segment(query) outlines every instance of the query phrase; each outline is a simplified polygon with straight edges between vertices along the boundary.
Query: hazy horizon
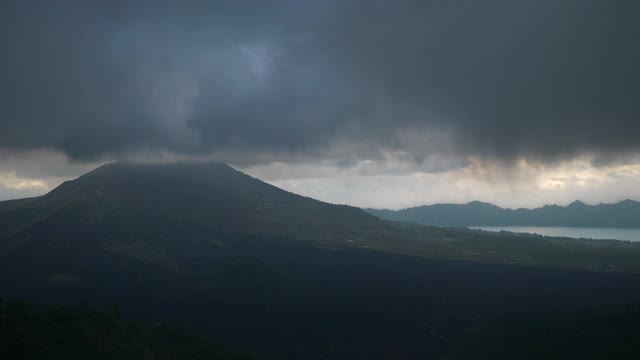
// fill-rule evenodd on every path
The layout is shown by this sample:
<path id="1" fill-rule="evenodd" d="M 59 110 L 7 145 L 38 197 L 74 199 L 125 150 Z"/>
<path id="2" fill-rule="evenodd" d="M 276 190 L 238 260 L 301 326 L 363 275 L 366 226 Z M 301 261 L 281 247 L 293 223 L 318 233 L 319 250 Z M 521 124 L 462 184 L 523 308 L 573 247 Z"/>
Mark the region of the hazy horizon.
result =
<path id="1" fill-rule="evenodd" d="M 0 201 L 10 200 L 31 197 L 41 196 L 52 190 L 63 182 L 68 180 L 72 180 L 94 169 L 87 164 L 83 164 L 77 168 L 86 171 L 76 176 L 67 178 L 65 177 L 59 177 L 47 183 L 37 180 L 26 181 L 22 180 L 14 183 L 16 186 L 13 192 L 9 191 L 4 193 L 5 198 L 0 197 Z M 637 201 L 639 200 L 627 197 L 623 198 L 601 201 L 586 201 L 580 198 L 572 199 L 568 199 L 563 202 L 535 203 L 538 205 L 527 206 L 514 206 L 502 205 L 501 203 L 475 198 L 471 198 L 468 200 L 439 201 L 428 203 L 415 203 L 414 205 L 390 207 L 379 207 L 376 209 L 400 210 L 415 207 L 442 204 L 457 204 L 461 205 L 476 201 L 487 203 L 507 209 L 521 209 L 519 208 L 531 209 L 549 205 L 566 206 L 576 201 L 582 202 L 588 205 L 609 204 L 613 204 L 628 200 Z M 344 202 L 339 198 L 332 197 L 317 191 L 313 191 L 304 192 L 304 188 L 300 191 L 300 189 L 293 180 L 287 180 L 283 181 L 273 180 L 270 181 L 268 176 L 261 178 L 257 175 L 247 171 L 243 168 L 235 167 L 237 169 L 273 185 L 296 194 L 311 197 L 315 199 L 335 204 L 343 204 L 365 208 L 377 208 L 370 206 Z M 193 161 L 182 161 L 173 159 L 169 161 L 148 161 L 138 162 L 134 161 L 131 163 L 157 163 L 157 164 L 182 162 L 189 163 Z M 203 162 L 219 162 L 221 161 L 205 160 Z M 97 164 L 96 168 L 102 165 Z M 301 179 L 304 181 L 309 179 Z"/>

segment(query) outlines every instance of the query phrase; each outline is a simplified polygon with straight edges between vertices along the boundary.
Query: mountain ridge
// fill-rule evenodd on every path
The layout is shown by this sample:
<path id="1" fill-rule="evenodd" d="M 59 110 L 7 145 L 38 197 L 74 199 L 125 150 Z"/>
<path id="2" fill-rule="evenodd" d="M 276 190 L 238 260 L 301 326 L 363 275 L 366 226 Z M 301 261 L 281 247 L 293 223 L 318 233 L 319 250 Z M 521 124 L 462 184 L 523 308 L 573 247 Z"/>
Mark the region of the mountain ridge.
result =
<path id="1" fill-rule="evenodd" d="M 309 246 L 331 249 L 357 248 L 423 257 L 528 265 L 537 265 L 596 270 L 608 269 L 640 271 L 640 266 L 629 259 L 640 255 L 640 245 L 627 243 L 559 238 L 528 237 L 526 242 L 516 235 L 497 235 L 459 228 L 446 228 L 389 221 L 381 219 L 357 207 L 330 204 L 291 193 L 242 173 L 225 164 L 214 163 L 136 164 L 117 163 L 105 165 L 78 178 L 64 183 L 43 197 L 0 203 L 0 258 L 23 258 L 24 262 L 49 263 L 61 269 L 77 261 L 78 254 L 83 254 L 89 267 L 93 260 L 115 257 L 117 262 L 132 261 L 138 264 L 148 264 L 176 273 L 189 264 L 208 262 L 221 248 L 232 245 L 237 241 L 294 241 Z M 562 261 L 562 254 L 584 252 L 584 257 Z M 485 209 L 500 209 L 489 204 L 475 203 L 470 207 Z M 601 256 L 602 252 L 618 258 L 613 264 Z M 51 273 L 78 273 L 77 269 L 72 271 L 55 270 Z M 614 255 L 626 251 L 623 256 Z"/>
<path id="2" fill-rule="evenodd" d="M 551 204 L 536 208 L 503 208 L 493 204 L 479 201 L 474 201 L 464 204 L 441 203 L 414 207 L 397 210 L 367 208 L 366 211 L 381 218 L 386 220 L 410 222 L 426 225 L 441 226 L 560 226 L 640 228 L 640 202 L 628 199 L 616 203 L 608 204 L 602 203 L 595 205 L 589 205 L 579 200 L 574 201 L 566 206 Z"/>
<path id="3" fill-rule="evenodd" d="M 339 216 L 375 227 L 383 224 L 380 220 L 356 207 L 330 204 L 290 193 L 242 173 L 222 163 L 131 164 L 127 163 L 109 163 L 75 179 L 65 182 L 45 195 L 39 197 L 0 203 L 0 215 L 8 216 L 14 224 L 0 221 L 0 233 L 12 227 L 17 231 L 27 224 L 19 220 L 22 213 L 39 219 L 59 211 L 72 204 L 92 207 L 97 206 L 120 211 L 134 206 L 136 215 L 144 217 L 147 212 L 166 217 L 178 216 L 189 221 L 205 220 L 208 216 L 225 226 L 231 226 L 239 219 L 251 222 L 251 226 L 259 232 L 283 234 L 295 231 L 296 223 L 303 222 L 302 226 L 312 226 L 319 231 L 324 225 L 313 224 L 315 215 L 320 222 L 324 217 L 339 221 L 332 212 L 339 212 Z M 289 214 L 287 209 L 300 207 L 304 209 L 296 214 Z M 295 220 L 283 227 L 282 222 L 291 218 Z M 344 224 L 343 233 L 349 233 L 348 224 Z"/>

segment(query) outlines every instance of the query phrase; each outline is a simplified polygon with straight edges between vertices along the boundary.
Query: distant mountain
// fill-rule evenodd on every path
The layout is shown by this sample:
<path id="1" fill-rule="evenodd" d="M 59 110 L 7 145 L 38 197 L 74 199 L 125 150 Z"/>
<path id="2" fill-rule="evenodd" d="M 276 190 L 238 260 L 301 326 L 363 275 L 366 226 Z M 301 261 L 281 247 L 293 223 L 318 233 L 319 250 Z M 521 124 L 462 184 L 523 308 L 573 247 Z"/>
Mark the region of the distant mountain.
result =
<path id="1" fill-rule="evenodd" d="M 612 204 L 601 204 L 592 206 L 576 201 L 567 206 L 548 205 L 540 208 L 530 209 L 506 209 L 490 204 L 476 201 L 465 204 L 440 204 L 421 206 L 394 211 L 390 210 L 365 209 L 370 213 L 380 218 L 395 221 L 402 221 L 428 225 L 443 226 L 562 226 L 585 227 L 607 227 L 640 228 L 640 202 L 627 200 Z"/>

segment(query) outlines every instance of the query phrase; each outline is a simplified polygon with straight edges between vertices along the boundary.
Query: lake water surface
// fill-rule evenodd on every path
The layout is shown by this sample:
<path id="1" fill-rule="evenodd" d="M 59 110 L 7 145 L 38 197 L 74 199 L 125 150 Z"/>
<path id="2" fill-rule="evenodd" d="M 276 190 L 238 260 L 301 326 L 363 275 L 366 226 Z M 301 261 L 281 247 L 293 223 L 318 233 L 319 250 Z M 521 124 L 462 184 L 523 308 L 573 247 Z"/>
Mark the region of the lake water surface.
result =
<path id="1" fill-rule="evenodd" d="M 614 228 L 598 228 L 576 227 L 547 227 L 525 226 L 487 226 L 475 227 L 468 228 L 499 232 L 503 230 L 516 233 L 527 233 L 538 234 L 546 236 L 552 236 L 576 238 L 605 239 L 625 240 L 634 241 L 640 241 L 640 229 Z"/>

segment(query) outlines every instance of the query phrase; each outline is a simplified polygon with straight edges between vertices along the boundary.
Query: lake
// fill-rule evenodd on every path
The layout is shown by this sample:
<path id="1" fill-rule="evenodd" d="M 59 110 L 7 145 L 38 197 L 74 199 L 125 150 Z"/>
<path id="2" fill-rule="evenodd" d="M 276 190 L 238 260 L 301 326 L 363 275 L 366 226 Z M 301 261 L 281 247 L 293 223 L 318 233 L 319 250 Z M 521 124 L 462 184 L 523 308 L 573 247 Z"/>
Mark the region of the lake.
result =
<path id="1" fill-rule="evenodd" d="M 468 228 L 499 232 L 503 230 L 516 233 L 529 233 L 538 234 L 546 236 L 551 236 L 577 238 L 604 239 L 626 240 L 633 241 L 640 241 L 640 229 L 616 228 L 599 228 L 577 227 L 549 227 L 527 226 L 475 226 Z"/>

